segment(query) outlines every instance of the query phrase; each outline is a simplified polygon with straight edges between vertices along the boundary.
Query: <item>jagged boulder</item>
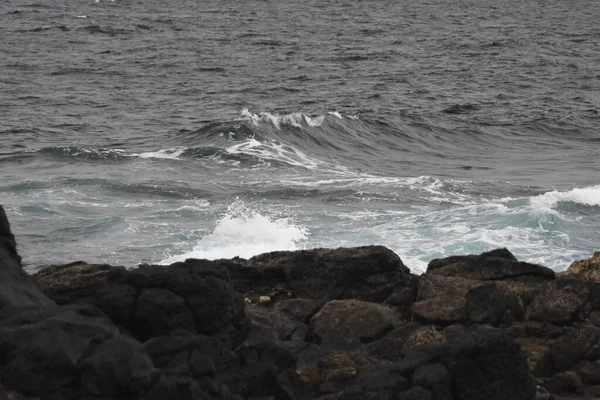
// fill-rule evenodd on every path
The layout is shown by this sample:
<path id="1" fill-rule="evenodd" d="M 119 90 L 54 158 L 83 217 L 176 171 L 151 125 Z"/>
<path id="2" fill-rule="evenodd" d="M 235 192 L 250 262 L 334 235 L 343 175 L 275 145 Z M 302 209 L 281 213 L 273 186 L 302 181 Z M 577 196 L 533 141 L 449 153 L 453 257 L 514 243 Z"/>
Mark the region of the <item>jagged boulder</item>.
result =
<path id="1" fill-rule="evenodd" d="M 348 369 L 348 377 L 343 388 L 337 386 L 338 392 L 321 399 L 417 399 L 506 400 L 513 399 L 532 400 L 536 394 L 536 382 L 529 373 L 526 359 L 517 342 L 500 330 L 483 328 L 466 331 L 459 335 L 449 335 L 445 341 L 440 343 L 431 343 L 413 348 L 403 359 L 393 363 L 379 363 L 364 369 Z M 356 376 L 350 378 L 352 371 Z"/>
<path id="2" fill-rule="evenodd" d="M 44 307 L 54 305 L 53 301 L 46 296 L 44 294 L 36 280 L 31 277 L 22 269 L 21 262 L 21 258 L 17 252 L 15 239 L 13 235 L 5 212 L 2 206 L 0 206 L 0 309 L 6 306 L 12 305 L 19 306 L 27 306 L 27 305 Z"/>
<path id="3" fill-rule="evenodd" d="M 323 346 L 335 349 L 342 349 L 347 350 L 357 348 L 362 345 L 361 335 L 369 332 L 374 327 L 388 324 L 393 325 L 398 323 L 400 319 L 397 311 L 390 307 L 376 303 L 366 302 L 355 300 L 331 300 L 320 311 L 311 318 L 310 327 L 310 335 L 315 342 Z"/>
<path id="4" fill-rule="evenodd" d="M 42 284 L 46 294 L 60 304 L 70 304 L 75 303 L 94 304 L 107 314 L 114 322 L 124 327 L 141 341 L 170 333 L 185 332 L 197 333 L 217 336 L 232 347 L 239 345 L 246 338 L 249 331 L 249 321 L 244 312 L 245 304 L 241 295 L 234 291 L 229 282 L 227 271 L 216 265 L 199 264 L 193 260 L 185 263 L 176 263 L 170 266 L 143 266 L 130 270 L 120 267 L 112 267 L 104 265 L 90 265 L 81 262 L 52 266 L 41 270 L 36 275 Z"/>
<path id="5" fill-rule="evenodd" d="M 320 249 L 293 251 L 282 251 L 262 254 L 249 259 L 219 260 L 215 262 L 228 268 L 235 289 L 241 293 L 259 293 L 264 295 L 283 294 L 294 297 L 317 300 L 352 299 L 373 302 L 384 302 L 398 287 L 412 286 L 413 276 L 397 255 L 383 246 L 366 246 L 353 248 Z"/>
<path id="6" fill-rule="evenodd" d="M 0 379 L 8 388 L 30 396 L 41 396 L 61 390 L 71 389 L 76 390 L 79 386 L 77 379 L 78 364 L 95 346 L 121 334 L 109 319 L 96 308 L 89 305 L 73 305 L 43 309 L 5 308 L 0 313 Z"/>
<path id="7" fill-rule="evenodd" d="M 545 281 L 555 279 L 555 274 L 551 269 L 540 265 L 517 261 L 516 257 L 506 249 L 497 249 L 477 255 L 453 256 L 441 259 L 434 259 L 428 265 L 427 273 L 442 276 L 459 277 L 477 280 L 497 280 L 501 279 L 529 281 Z"/>
<path id="8" fill-rule="evenodd" d="M 465 321 L 468 317 L 467 306 L 467 295 L 471 289 L 475 288 L 485 283 L 478 280 L 463 278 L 446 277 L 433 274 L 425 274 L 419 277 L 419 285 L 418 289 L 417 300 L 412 307 L 412 313 L 417 319 L 426 323 L 437 323 L 448 324 Z"/>
<path id="9" fill-rule="evenodd" d="M 587 259 L 573 261 L 570 265 L 561 275 L 562 276 L 574 275 L 579 278 L 584 279 L 591 280 L 600 283 L 600 251 L 596 251 L 593 256 Z"/>
<path id="10" fill-rule="evenodd" d="M 545 285 L 528 306 L 526 312 L 526 317 L 531 320 L 555 323 L 567 323 L 578 320 L 584 320 L 591 311 L 600 309 L 600 284 L 593 282 L 579 279 L 569 278 L 564 278 L 553 281 Z"/>
<path id="11" fill-rule="evenodd" d="M 451 374 L 451 378 L 454 398 L 463 399 L 485 399 L 489 400 L 502 399 L 533 399 L 536 393 L 536 384 L 529 372 L 525 356 L 517 342 L 501 330 L 481 328 L 474 331 L 467 332 L 463 335 L 453 336 L 442 346 L 441 355 L 441 362 Z"/>

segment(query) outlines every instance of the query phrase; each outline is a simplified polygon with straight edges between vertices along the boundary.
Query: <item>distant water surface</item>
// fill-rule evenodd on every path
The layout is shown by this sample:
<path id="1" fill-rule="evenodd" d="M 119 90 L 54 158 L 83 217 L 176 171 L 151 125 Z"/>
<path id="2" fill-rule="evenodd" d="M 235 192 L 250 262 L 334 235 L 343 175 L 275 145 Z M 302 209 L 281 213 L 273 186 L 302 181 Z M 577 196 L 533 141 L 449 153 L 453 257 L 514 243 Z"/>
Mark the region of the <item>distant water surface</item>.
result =
<path id="1" fill-rule="evenodd" d="M 382 244 L 392 248 L 414 272 L 422 272 L 431 258 L 508 247 L 520 259 L 544 264 L 558 270 L 600 248 L 600 10 L 590 1 L 431 0 L 427 1 L 280 1 L 4 0 L 0 5 L 0 203 L 5 205 L 29 272 L 47 264 L 80 260 L 126 265 L 148 262 L 168 263 L 186 258 L 246 257 L 273 250 Z"/>

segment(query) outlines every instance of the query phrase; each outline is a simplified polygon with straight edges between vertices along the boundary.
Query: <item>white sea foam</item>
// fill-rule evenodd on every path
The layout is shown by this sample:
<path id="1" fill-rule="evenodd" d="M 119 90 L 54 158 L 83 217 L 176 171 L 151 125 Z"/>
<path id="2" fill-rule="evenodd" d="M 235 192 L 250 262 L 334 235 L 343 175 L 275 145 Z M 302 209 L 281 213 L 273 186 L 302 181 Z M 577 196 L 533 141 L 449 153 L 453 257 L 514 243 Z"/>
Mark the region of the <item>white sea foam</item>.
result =
<path id="1" fill-rule="evenodd" d="M 299 128 L 305 125 L 312 127 L 318 127 L 322 125 L 325 120 L 326 116 L 324 115 L 313 117 L 297 112 L 286 114 L 281 114 L 265 112 L 261 112 L 257 114 L 251 112 L 247 109 L 243 109 L 241 113 L 240 119 L 252 121 L 256 126 L 261 122 L 266 122 L 270 123 L 278 129 L 281 129 L 281 125 L 290 125 Z M 334 111 L 332 112 L 328 112 L 327 114 L 335 117 L 341 120 L 345 118 L 338 112 Z M 349 116 L 350 119 L 358 119 L 358 116 Z"/>
<path id="2" fill-rule="evenodd" d="M 201 239 L 191 251 L 181 255 L 173 256 L 161 261 L 161 264 L 168 264 L 189 258 L 212 259 L 239 257 L 248 258 L 261 253 L 278 250 L 295 250 L 301 248 L 302 243 L 306 240 L 308 233 L 307 229 L 288 218 L 275 218 L 250 209 L 239 199 L 229 206 L 226 213 L 217 223 L 213 231 Z"/>
<path id="3" fill-rule="evenodd" d="M 530 204 L 534 212 L 540 214 L 551 213 L 555 214 L 556 212 L 555 207 L 562 202 L 567 202 L 576 203 L 589 206 L 600 206 L 600 185 L 596 185 L 594 186 L 580 188 L 576 188 L 569 191 L 558 191 L 556 190 L 549 192 L 530 198 Z"/>
<path id="4" fill-rule="evenodd" d="M 152 152 L 146 152 L 138 154 L 132 154 L 132 156 L 136 156 L 142 158 L 148 158 L 171 159 L 178 159 L 183 153 L 187 149 L 184 147 L 176 147 L 169 149 L 165 149 Z"/>
<path id="5" fill-rule="evenodd" d="M 247 154 L 252 155 L 264 161 L 268 160 L 282 162 L 291 165 L 311 169 L 315 169 L 320 166 L 327 164 L 322 161 L 308 156 L 301 151 L 291 146 L 275 142 L 261 142 L 252 138 L 237 144 L 233 145 L 226 149 L 226 152 L 230 154 Z"/>

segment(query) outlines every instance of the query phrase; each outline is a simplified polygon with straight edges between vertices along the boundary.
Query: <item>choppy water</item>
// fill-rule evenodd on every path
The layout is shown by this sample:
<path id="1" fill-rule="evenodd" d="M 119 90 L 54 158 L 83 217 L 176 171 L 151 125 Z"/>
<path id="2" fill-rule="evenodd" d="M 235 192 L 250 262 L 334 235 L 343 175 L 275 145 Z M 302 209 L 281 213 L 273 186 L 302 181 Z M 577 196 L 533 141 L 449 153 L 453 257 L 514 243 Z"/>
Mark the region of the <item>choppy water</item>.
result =
<path id="1" fill-rule="evenodd" d="M 76 260 L 132 265 L 142 262 L 169 262 L 187 257 L 246 257 L 269 250 L 382 244 L 394 249 L 414 272 L 422 271 L 431 258 L 506 246 L 522 259 L 563 269 L 574 259 L 588 256 L 600 247 L 600 10 L 593 1 L 512 1 L 470 0 L 388 1 L 278 1 L 32 0 L 5 0 L 0 3 L 0 203 L 5 205 L 29 271 L 46 264 Z"/>

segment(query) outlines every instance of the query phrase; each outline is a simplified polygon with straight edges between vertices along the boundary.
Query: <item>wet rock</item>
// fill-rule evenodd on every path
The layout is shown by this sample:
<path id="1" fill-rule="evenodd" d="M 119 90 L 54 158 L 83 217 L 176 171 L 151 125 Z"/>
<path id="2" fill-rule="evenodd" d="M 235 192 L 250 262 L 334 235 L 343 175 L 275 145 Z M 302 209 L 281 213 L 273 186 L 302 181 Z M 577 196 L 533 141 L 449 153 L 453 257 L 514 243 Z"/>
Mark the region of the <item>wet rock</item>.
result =
<path id="1" fill-rule="evenodd" d="M 251 329 L 248 340 L 250 342 L 289 340 L 303 341 L 308 333 L 308 327 L 304 324 L 296 319 L 292 318 L 286 314 L 275 309 L 270 309 L 257 306 L 247 306 L 246 313 L 251 322 Z"/>
<path id="2" fill-rule="evenodd" d="M 6 306 L 35 306 L 46 307 L 55 304 L 43 292 L 36 280 L 23 271 L 21 264 L 21 258 L 18 253 L 16 247 L 16 242 L 13 235 L 5 212 L 2 206 L 0 206 L 0 309 Z"/>
<path id="3" fill-rule="evenodd" d="M 159 288 L 146 288 L 141 291 L 136 303 L 135 313 L 133 317 L 137 321 L 136 332 L 138 337 L 155 337 L 171 333 L 175 333 L 180 331 L 195 332 L 194 321 L 192 311 L 183 298 L 168 290 Z"/>
<path id="4" fill-rule="evenodd" d="M 119 334 L 117 328 L 95 307 L 89 305 L 60 306 L 42 310 L 4 311 L 0 313 L 0 346 L 3 350 L 0 359 L 0 380 L 9 388 L 20 392 L 28 396 L 43 396 L 64 388 L 77 387 L 77 377 L 78 363 L 96 346 Z"/>
<path id="5" fill-rule="evenodd" d="M 526 355 L 530 372 L 536 377 L 546 377 L 551 375 L 554 371 L 552 351 L 550 342 L 548 340 L 536 338 L 520 338 L 519 342 L 523 351 Z"/>
<path id="6" fill-rule="evenodd" d="M 451 383 L 451 377 L 446 367 L 439 363 L 431 364 L 420 367 L 412 374 L 412 381 L 413 385 L 417 385 L 427 389 L 432 392 L 436 400 L 452 400 Z"/>
<path id="7" fill-rule="evenodd" d="M 345 354 L 338 353 L 329 355 L 323 358 L 319 362 L 319 368 L 322 382 L 319 388 L 320 393 L 333 393 L 341 391 L 343 389 L 358 376 L 359 370 L 352 358 Z"/>
<path id="8" fill-rule="evenodd" d="M 543 281 L 555 279 L 555 274 L 551 269 L 539 265 L 516 261 L 512 254 L 506 253 L 505 249 L 501 249 L 479 255 L 455 256 L 442 259 L 436 259 L 431 261 L 428 266 L 427 273 L 443 276 L 459 277 L 477 280 L 496 280 L 503 279 L 533 281 Z"/>
<path id="9" fill-rule="evenodd" d="M 398 399 L 407 400 L 434 400 L 433 394 L 428 390 L 420 386 L 413 386 L 411 389 L 398 393 Z"/>
<path id="10" fill-rule="evenodd" d="M 365 247 L 272 252 L 256 256 L 248 260 L 219 260 L 215 262 L 226 267 L 231 275 L 232 282 L 236 290 L 242 293 L 251 292 L 261 292 L 267 296 L 274 291 L 291 293 L 294 297 L 317 300 L 352 299 L 373 302 L 383 302 L 396 288 L 411 284 L 413 278 L 409 270 L 395 253 L 383 246 L 365 246 Z"/>
<path id="11" fill-rule="evenodd" d="M 600 363 L 597 359 L 597 361 L 591 362 L 587 361 L 582 364 L 578 369 L 579 374 L 584 384 L 589 385 L 600 385 Z"/>
<path id="12" fill-rule="evenodd" d="M 230 346 L 235 347 L 245 340 L 249 331 L 249 322 L 244 312 L 245 306 L 242 296 L 233 290 L 228 280 L 227 270 L 214 265 L 199 264 L 194 260 L 184 263 L 176 263 L 170 266 L 144 266 L 131 270 L 103 265 L 89 265 L 81 262 L 49 267 L 38 272 L 37 276 L 47 294 L 59 304 L 79 303 L 96 305 L 114 321 L 143 341 L 156 336 L 183 331 L 217 336 Z"/>
<path id="13" fill-rule="evenodd" d="M 323 304 L 322 302 L 309 299 L 295 298 L 278 302 L 273 309 L 283 312 L 292 317 L 306 324 L 310 323 L 310 318 L 319 311 Z"/>
<path id="14" fill-rule="evenodd" d="M 472 289 L 483 284 L 482 282 L 470 279 L 446 277 L 436 275 L 424 274 L 419 279 L 419 286 L 417 300 L 412 307 L 412 313 L 418 319 L 426 323 L 436 323 L 447 324 L 465 321 L 468 316 L 466 305 L 467 292 Z"/>
<path id="15" fill-rule="evenodd" d="M 555 323 L 567 323 L 577 318 L 578 312 L 588 300 L 590 294 L 598 284 L 591 282 L 578 279 L 569 279 L 565 278 L 556 280 L 548 283 L 544 287 L 536 296 L 532 302 L 528 305 L 526 312 L 526 317 L 531 320 L 541 321 Z"/>
<path id="16" fill-rule="evenodd" d="M 450 371 L 454 397 L 462 399 L 486 399 L 490 400 L 511 399 L 532 399 L 536 393 L 536 383 L 529 373 L 525 356 L 521 350 L 519 344 L 502 331 L 495 329 L 478 329 L 461 336 L 454 337 L 446 342 L 442 347 L 441 363 Z"/>
<path id="17" fill-rule="evenodd" d="M 442 337 L 441 333 L 437 331 L 433 325 L 429 325 L 417 329 L 409 334 L 404 344 L 404 353 L 406 353 L 412 349 L 426 344 L 433 343 L 440 343 L 443 337 Z"/>
<path id="18" fill-rule="evenodd" d="M 389 365 L 385 364 L 381 364 L 372 368 L 361 374 L 356 381 L 355 385 L 361 388 L 366 392 L 375 392 L 384 393 L 386 392 L 395 393 L 409 389 L 411 385 L 410 381 L 406 378 L 391 369 Z"/>
<path id="19" fill-rule="evenodd" d="M 359 347 L 362 343 L 360 337 L 371 330 L 375 326 L 386 324 L 396 324 L 399 319 L 397 312 L 391 308 L 380 304 L 353 300 L 334 300 L 329 302 L 316 314 L 312 318 L 310 324 L 310 334 L 315 342 L 324 346 L 336 349 L 351 349 Z"/>
<path id="20" fill-rule="evenodd" d="M 390 332 L 394 329 L 394 325 L 391 323 L 382 323 L 384 324 L 377 325 L 366 332 L 360 335 L 359 336 L 360 341 L 364 343 L 369 343 L 380 339 Z"/>
<path id="21" fill-rule="evenodd" d="M 553 366 L 555 371 L 563 371 L 583 358 L 583 357 L 593 344 L 597 341 L 600 336 L 600 329 L 589 325 L 579 325 L 571 328 L 562 336 L 554 340 L 552 344 L 552 354 Z"/>
<path id="22" fill-rule="evenodd" d="M 80 390 L 81 395 L 98 396 L 110 396 L 119 397 L 123 396 L 136 397 L 144 393 L 159 374 L 154 367 L 143 346 L 133 339 L 120 334 L 105 341 L 94 349 L 92 353 L 86 356 L 82 362 L 77 366 L 81 377 Z"/>
<path id="23" fill-rule="evenodd" d="M 570 266 L 562 273 L 559 275 L 568 277 L 569 275 L 573 275 L 581 279 L 591 280 L 600 283 L 600 251 L 596 251 L 593 256 L 587 259 L 581 260 L 577 260 L 570 264 Z"/>
<path id="24" fill-rule="evenodd" d="M 412 333 L 418 330 L 422 326 L 416 322 L 408 322 L 410 323 L 401 324 L 382 338 L 369 343 L 364 349 L 371 357 L 382 360 L 396 361 L 401 359 L 405 354 L 405 343 Z"/>
<path id="25" fill-rule="evenodd" d="M 543 382 L 545 387 L 550 393 L 557 394 L 575 394 L 583 391 L 582 388 L 583 385 L 579 376 L 575 371 L 564 371 L 566 372 L 559 373 L 549 378 L 544 378 Z"/>
<path id="26" fill-rule="evenodd" d="M 498 285 L 492 283 L 473 288 L 467 293 L 466 300 L 466 311 L 470 320 L 481 324 L 488 323 L 497 326 L 502 322 L 508 325 L 515 321 L 522 321 L 524 317 L 524 311 L 521 300 L 512 292 Z"/>
<path id="27" fill-rule="evenodd" d="M 181 373 L 181 371 L 192 371 L 195 367 L 190 366 L 190 362 L 196 353 L 205 355 L 212 360 L 217 371 L 223 371 L 232 367 L 232 365 L 236 365 L 236 357 L 221 341 L 216 338 L 202 335 L 180 334 L 153 338 L 144 343 L 145 350 L 151 358 L 155 366 L 160 369 L 169 374 L 176 375 Z"/>

